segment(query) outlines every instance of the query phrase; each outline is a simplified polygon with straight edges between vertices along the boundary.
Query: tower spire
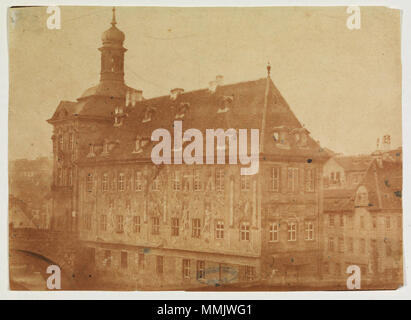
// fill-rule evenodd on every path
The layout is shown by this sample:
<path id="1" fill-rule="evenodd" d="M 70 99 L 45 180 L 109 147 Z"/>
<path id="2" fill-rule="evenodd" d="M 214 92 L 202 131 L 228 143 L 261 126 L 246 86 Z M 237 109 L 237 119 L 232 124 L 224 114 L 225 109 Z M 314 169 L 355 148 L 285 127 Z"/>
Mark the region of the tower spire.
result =
<path id="1" fill-rule="evenodd" d="M 116 24 L 115 9 L 115 7 L 113 7 L 112 10 L 113 14 L 112 12 L 112 18 L 111 25 L 114 27 Z"/>

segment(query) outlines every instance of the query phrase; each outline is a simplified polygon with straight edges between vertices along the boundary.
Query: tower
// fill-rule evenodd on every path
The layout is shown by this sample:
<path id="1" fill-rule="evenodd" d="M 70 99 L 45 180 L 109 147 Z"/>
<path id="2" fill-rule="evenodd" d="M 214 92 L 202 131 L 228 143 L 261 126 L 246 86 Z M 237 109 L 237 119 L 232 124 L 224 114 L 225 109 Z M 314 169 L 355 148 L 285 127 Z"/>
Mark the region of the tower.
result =
<path id="1" fill-rule="evenodd" d="M 102 34 L 102 45 L 99 49 L 101 52 L 101 63 L 100 82 L 105 86 L 116 85 L 124 83 L 124 53 L 128 50 L 122 46 L 125 39 L 124 33 L 116 27 L 115 7 L 113 10 L 113 14 L 111 24 L 112 26 Z"/>

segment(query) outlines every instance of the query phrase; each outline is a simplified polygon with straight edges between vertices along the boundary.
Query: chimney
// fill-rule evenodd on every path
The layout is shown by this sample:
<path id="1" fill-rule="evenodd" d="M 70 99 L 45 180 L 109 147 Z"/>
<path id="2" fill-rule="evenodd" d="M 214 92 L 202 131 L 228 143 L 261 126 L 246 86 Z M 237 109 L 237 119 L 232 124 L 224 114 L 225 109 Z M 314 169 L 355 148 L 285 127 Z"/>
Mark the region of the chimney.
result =
<path id="1" fill-rule="evenodd" d="M 183 88 L 175 88 L 171 90 L 170 91 L 170 98 L 171 100 L 175 100 L 179 97 L 178 96 L 185 92 Z"/>
<path id="2" fill-rule="evenodd" d="M 217 82 L 215 81 L 210 81 L 209 84 L 209 91 L 213 93 L 216 91 L 217 86 Z"/>
<path id="3" fill-rule="evenodd" d="M 383 151 L 387 151 L 391 150 L 391 138 L 389 134 L 387 134 L 383 136 L 382 149 Z"/>
<path id="4" fill-rule="evenodd" d="M 222 75 L 217 75 L 216 78 L 216 82 L 217 86 L 222 86 L 224 83 L 224 76 Z"/>

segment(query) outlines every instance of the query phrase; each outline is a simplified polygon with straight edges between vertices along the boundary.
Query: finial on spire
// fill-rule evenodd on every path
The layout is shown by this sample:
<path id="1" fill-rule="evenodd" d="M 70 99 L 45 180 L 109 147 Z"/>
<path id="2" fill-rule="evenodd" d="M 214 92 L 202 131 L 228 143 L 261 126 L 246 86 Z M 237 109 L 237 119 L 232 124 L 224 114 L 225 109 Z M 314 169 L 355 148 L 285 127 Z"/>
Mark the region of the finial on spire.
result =
<path id="1" fill-rule="evenodd" d="M 270 77 L 271 67 L 270 63 L 268 60 L 267 67 L 267 76 Z"/>
<path id="2" fill-rule="evenodd" d="M 115 9 L 115 8 L 114 6 L 112 9 L 113 14 L 112 15 L 112 20 L 111 25 L 114 26 L 116 25 Z"/>

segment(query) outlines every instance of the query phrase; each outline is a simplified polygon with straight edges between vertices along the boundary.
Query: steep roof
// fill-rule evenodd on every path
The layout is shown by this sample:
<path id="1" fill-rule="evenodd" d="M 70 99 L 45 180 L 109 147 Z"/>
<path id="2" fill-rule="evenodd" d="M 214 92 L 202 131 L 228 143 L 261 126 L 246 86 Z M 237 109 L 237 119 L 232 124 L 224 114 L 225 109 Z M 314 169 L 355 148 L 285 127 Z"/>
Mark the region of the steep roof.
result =
<path id="1" fill-rule="evenodd" d="M 167 129 L 173 136 L 173 124 L 175 120 L 183 120 L 183 131 L 191 128 L 196 128 L 204 134 L 206 129 L 214 129 L 221 128 L 225 130 L 229 128 L 242 129 L 262 129 L 264 106 L 267 105 L 264 142 L 265 146 L 264 154 L 307 157 L 314 159 L 325 159 L 329 156 L 310 136 L 305 147 L 299 147 L 291 138 L 289 148 L 280 148 L 273 141 L 273 129 L 282 126 L 286 127 L 290 130 L 302 127 L 288 105 L 275 86 L 270 77 L 257 80 L 218 86 L 214 93 L 207 89 L 203 89 L 182 93 L 174 100 L 168 95 L 140 101 L 133 107 L 126 107 L 124 111 L 125 115 L 121 126 L 115 128 L 113 115 L 111 128 L 100 132 L 88 137 L 87 143 L 83 144 L 79 153 L 79 160 L 90 162 L 125 159 L 146 159 L 150 157 L 152 144 L 150 138 L 153 131 L 159 128 Z M 141 153 L 131 153 L 135 148 L 135 141 L 137 136 L 148 138 L 148 143 Z M 103 141 L 110 141 L 111 145 L 109 155 L 102 155 Z M 96 157 L 87 157 L 90 143 L 97 146 Z M 142 122 L 148 111 L 151 115 L 151 120 L 147 122 Z M 181 114 L 182 106 L 185 108 L 184 117 L 176 119 L 176 114 Z M 219 112 L 219 110 L 226 107 L 230 108 L 228 112 Z M 98 109 L 96 105 L 94 109 L 89 106 L 89 111 Z M 250 137 L 247 142 L 250 144 Z"/>
<path id="2" fill-rule="evenodd" d="M 357 190 L 362 186 L 366 187 L 368 194 L 368 209 L 372 211 L 375 210 L 387 210 L 391 209 L 398 210 L 402 208 L 402 163 L 390 161 L 380 161 L 374 160 L 369 166 L 363 179 L 359 185 L 352 189 L 333 189 L 324 191 L 324 212 L 335 212 L 352 211 L 355 207 L 355 199 Z"/>

